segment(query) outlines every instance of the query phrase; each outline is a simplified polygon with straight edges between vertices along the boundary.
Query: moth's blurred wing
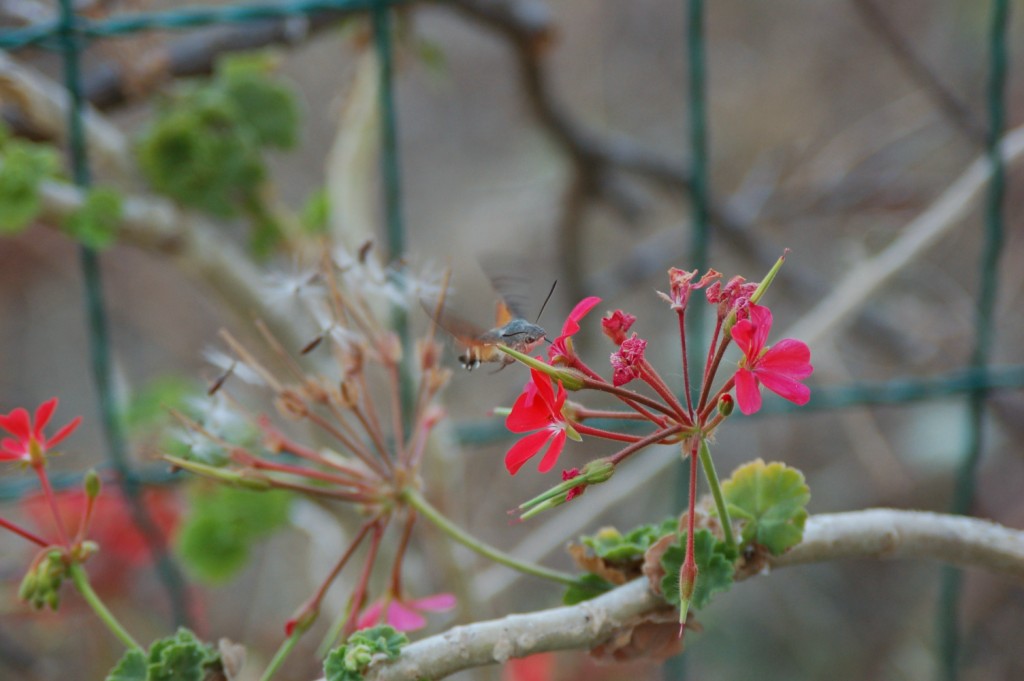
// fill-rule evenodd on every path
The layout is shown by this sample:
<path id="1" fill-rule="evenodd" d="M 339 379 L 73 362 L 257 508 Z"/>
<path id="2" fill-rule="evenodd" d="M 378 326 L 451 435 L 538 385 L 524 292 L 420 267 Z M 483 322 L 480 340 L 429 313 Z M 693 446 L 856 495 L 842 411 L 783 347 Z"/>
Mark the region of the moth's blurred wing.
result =
<path id="1" fill-rule="evenodd" d="M 480 259 L 480 266 L 503 301 L 507 318 L 503 319 L 500 307 L 496 326 L 503 326 L 514 318 L 533 318 L 529 308 L 531 299 L 530 288 L 532 278 L 530 274 L 530 264 L 524 259 L 507 256 L 490 255 Z"/>

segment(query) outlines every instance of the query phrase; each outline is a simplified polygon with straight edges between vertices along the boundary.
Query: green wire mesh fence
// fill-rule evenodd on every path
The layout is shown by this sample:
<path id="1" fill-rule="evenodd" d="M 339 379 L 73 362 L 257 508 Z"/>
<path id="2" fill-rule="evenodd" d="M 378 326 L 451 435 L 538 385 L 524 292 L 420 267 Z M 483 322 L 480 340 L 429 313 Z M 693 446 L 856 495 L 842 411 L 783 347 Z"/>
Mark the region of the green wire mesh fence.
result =
<path id="1" fill-rule="evenodd" d="M 381 135 L 381 173 L 388 253 L 394 258 L 406 252 L 393 73 L 392 8 L 412 4 L 401 0 L 310 0 L 236 6 L 186 8 L 159 12 L 123 14 L 95 21 L 76 14 L 72 0 L 61 0 L 58 19 L 0 32 L 0 48 L 10 51 L 34 46 L 59 52 L 63 60 L 64 81 L 69 97 L 67 128 L 73 181 L 82 188 L 91 185 L 90 163 L 83 128 L 84 95 L 80 67 L 81 53 L 90 42 L 149 31 L 176 31 L 223 24 L 247 25 L 292 18 L 329 23 L 351 14 L 370 14 L 379 66 L 379 103 Z M 971 512 L 978 463 L 983 451 L 987 399 L 993 391 L 1024 387 L 1024 365 L 991 366 L 1001 247 L 1004 241 L 1003 205 L 1006 192 L 1006 174 L 1000 147 L 1005 125 L 1005 97 L 1008 63 L 1009 0 L 992 0 L 989 29 L 989 78 L 986 90 L 988 121 L 985 147 L 991 169 L 984 211 L 984 247 L 978 267 L 974 348 L 968 367 L 928 378 L 900 378 L 885 382 L 817 388 L 810 409 L 835 410 L 857 406 L 905 404 L 962 395 L 969 414 L 968 442 L 961 461 L 951 512 Z M 183 580 L 176 565 L 166 553 L 138 496 L 144 484 L 164 481 L 163 474 L 134 468 L 129 462 L 117 417 L 112 384 L 108 326 L 101 284 L 102 267 L 96 252 L 84 246 L 81 251 L 92 366 L 109 453 L 109 467 L 116 473 L 133 508 L 134 520 L 148 538 L 178 621 L 187 620 Z M 689 67 L 687 82 L 688 112 L 692 212 L 690 266 L 705 270 L 713 231 L 708 216 L 709 155 L 705 70 L 704 0 L 686 0 L 685 48 Z M 960 579 L 957 570 L 946 570 L 938 620 L 943 678 L 955 679 L 960 645 L 956 629 Z M 465 423 L 457 430 L 462 442 L 477 443 L 502 438 L 502 429 L 490 424 Z M 6 480 L 0 490 L 0 499 L 15 499 L 27 490 L 27 484 Z M 407 339 L 405 314 L 395 312 L 395 328 Z M 789 410 L 778 404 L 762 412 L 769 415 Z M 696 322 L 689 331 L 699 338 L 703 332 Z"/>

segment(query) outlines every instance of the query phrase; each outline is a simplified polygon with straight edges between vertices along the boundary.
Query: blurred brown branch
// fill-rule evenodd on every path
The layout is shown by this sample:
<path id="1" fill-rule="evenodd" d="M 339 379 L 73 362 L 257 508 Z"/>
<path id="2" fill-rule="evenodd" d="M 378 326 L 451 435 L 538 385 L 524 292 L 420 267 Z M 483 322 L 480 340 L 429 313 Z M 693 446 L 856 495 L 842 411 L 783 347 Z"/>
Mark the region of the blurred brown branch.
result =
<path id="1" fill-rule="evenodd" d="M 465 625 L 406 646 L 397 661 L 371 668 L 365 678 L 375 681 L 394 681 L 444 677 L 458 671 L 552 650 L 593 648 L 638 618 L 666 607 L 663 601 L 649 591 L 647 581 L 642 578 L 581 604 Z M 783 567 L 851 558 L 896 558 L 933 560 L 961 567 L 982 569 L 1024 584 L 1024 531 L 1007 528 L 984 520 L 924 512 L 887 509 L 872 509 L 863 511 L 812 516 L 807 522 L 803 542 L 782 556 L 771 561 L 771 567 Z"/>
<path id="2" fill-rule="evenodd" d="M 988 132 L 970 110 L 938 77 L 914 51 L 883 10 L 872 0 L 850 0 L 867 28 L 872 31 L 889 51 L 911 79 L 919 85 L 954 129 L 979 147 L 984 146 Z"/>

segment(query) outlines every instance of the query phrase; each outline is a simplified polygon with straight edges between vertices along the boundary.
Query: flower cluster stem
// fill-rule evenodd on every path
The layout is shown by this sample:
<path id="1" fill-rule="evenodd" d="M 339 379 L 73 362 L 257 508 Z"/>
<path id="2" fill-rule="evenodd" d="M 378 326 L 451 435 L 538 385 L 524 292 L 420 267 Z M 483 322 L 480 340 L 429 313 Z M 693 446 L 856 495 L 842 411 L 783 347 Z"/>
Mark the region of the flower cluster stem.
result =
<path id="1" fill-rule="evenodd" d="M 722 523 L 723 537 L 731 556 L 738 556 L 738 547 L 733 533 L 730 516 L 724 498 L 719 480 L 709 449 L 706 439 L 702 438 L 699 449 L 699 458 L 715 502 L 718 513 Z"/>
<path id="2" fill-rule="evenodd" d="M 112 614 L 92 588 L 84 569 L 79 563 L 72 563 L 68 569 L 69 573 L 76 588 L 99 618 L 126 647 L 142 651 L 142 648 Z"/>
<path id="3" fill-rule="evenodd" d="M 274 656 L 260 677 L 259 681 L 269 681 L 286 660 L 294 648 L 299 639 L 304 632 L 297 628 L 289 637 L 285 639 L 279 647 Z"/>
<path id="4" fill-rule="evenodd" d="M 419 491 L 411 488 L 405 488 L 402 493 L 403 499 L 448 536 L 481 555 L 520 572 L 567 585 L 576 585 L 579 581 L 573 575 L 548 568 L 520 561 L 512 556 L 473 537 L 452 523 L 426 500 Z"/>

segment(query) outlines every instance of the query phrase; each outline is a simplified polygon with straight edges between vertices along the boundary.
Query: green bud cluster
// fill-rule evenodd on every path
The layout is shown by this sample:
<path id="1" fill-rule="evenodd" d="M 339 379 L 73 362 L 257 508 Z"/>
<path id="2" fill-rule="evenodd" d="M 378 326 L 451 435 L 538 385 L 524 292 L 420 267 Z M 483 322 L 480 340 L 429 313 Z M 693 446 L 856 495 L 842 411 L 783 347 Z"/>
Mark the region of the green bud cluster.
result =
<path id="1" fill-rule="evenodd" d="M 38 610 L 47 607 L 57 611 L 60 601 L 59 591 L 63 581 L 67 575 L 68 566 L 60 551 L 54 550 L 49 552 L 24 576 L 19 589 L 19 598 Z"/>

